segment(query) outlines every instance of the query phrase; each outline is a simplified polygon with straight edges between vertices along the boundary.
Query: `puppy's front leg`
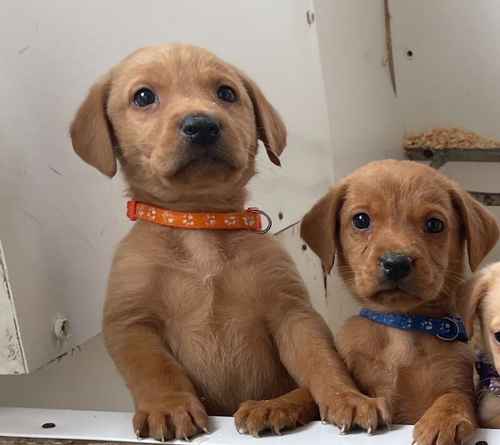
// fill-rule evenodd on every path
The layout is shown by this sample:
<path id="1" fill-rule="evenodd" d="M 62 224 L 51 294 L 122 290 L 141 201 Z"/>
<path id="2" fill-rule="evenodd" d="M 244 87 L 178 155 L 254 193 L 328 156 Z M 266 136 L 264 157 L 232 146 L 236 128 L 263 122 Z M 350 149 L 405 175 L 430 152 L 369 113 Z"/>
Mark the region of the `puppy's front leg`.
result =
<path id="1" fill-rule="evenodd" d="M 390 410 L 384 398 L 370 398 L 360 393 L 350 376 L 344 363 L 336 351 L 330 331 L 320 315 L 313 311 L 309 305 L 303 302 L 298 304 L 294 309 L 285 311 L 285 315 L 271 321 L 272 331 L 279 350 L 281 361 L 290 373 L 299 384 L 309 389 L 320 410 L 321 419 L 339 426 L 342 432 L 350 430 L 352 426 L 356 425 L 370 432 L 375 430 L 381 425 L 389 425 L 391 421 Z"/>
<path id="2" fill-rule="evenodd" d="M 137 436 L 144 437 L 150 436 L 158 440 L 165 441 L 173 438 L 186 439 L 208 428 L 208 419 L 205 409 L 197 397 L 193 386 L 181 367 L 169 353 L 153 326 L 145 322 L 127 323 L 122 319 L 104 319 L 104 334 L 107 347 L 114 361 L 125 380 L 134 398 L 136 410 L 133 422 Z"/>
<path id="3" fill-rule="evenodd" d="M 457 391 L 447 393 L 439 397 L 425 413 L 415 426 L 414 431 L 414 441 L 419 445 L 457 445 L 462 444 L 472 436 L 477 426 L 474 404 L 469 394 L 463 393 Z"/>

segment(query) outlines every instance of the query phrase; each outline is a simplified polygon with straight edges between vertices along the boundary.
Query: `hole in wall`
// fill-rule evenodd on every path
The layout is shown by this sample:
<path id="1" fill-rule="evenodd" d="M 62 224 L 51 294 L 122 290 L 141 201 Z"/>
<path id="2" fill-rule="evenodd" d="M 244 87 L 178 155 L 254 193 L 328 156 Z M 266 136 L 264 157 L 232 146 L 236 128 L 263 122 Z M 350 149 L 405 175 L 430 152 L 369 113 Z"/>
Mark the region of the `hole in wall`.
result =
<path id="1" fill-rule="evenodd" d="M 278 218 L 279 220 L 283 220 L 284 217 L 283 212 L 279 212 L 278 214 Z"/>
<path id="2" fill-rule="evenodd" d="M 56 427 L 56 424 L 51 422 L 47 422 L 43 424 L 40 426 L 44 429 L 51 429 Z"/>
<path id="3" fill-rule="evenodd" d="M 412 59 L 414 57 L 414 53 L 413 50 L 407 50 L 406 53 L 406 55 L 408 59 Z"/>

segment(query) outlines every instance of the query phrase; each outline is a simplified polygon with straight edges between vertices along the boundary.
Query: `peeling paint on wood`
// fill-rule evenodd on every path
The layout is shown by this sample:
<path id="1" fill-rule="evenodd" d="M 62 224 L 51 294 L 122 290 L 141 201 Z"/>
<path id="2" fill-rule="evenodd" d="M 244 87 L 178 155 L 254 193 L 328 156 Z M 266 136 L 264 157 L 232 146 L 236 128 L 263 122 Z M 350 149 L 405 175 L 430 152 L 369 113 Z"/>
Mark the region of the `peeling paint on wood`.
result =
<path id="1" fill-rule="evenodd" d="M 2 245 L 0 241 L 0 374 L 23 374 L 27 372 L 26 364 L 22 347 L 14 304 L 8 278 L 6 261 Z"/>

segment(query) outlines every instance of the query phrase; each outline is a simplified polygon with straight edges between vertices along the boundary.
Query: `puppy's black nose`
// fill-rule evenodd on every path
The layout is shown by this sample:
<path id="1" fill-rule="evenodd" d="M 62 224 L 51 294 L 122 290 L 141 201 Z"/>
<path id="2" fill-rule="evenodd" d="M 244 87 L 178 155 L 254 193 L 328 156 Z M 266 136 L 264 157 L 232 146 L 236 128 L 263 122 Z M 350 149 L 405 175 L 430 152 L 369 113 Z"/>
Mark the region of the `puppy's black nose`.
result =
<path id="1" fill-rule="evenodd" d="M 189 115 L 182 121 L 180 129 L 184 136 L 189 139 L 192 143 L 200 145 L 210 145 L 216 142 L 219 137 L 221 128 L 219 123 L 214 119 L 205 115 Z"/>
<path id="2" fill-rule="evenodd" d="M 410 274 L 412 266 L 413 260 L 411 257 L 401 254 L 390 252 L 388 252 L 379 258 L 380 267 L 385 278 L 391 281 L 396 282 L 404 278 Z"/>

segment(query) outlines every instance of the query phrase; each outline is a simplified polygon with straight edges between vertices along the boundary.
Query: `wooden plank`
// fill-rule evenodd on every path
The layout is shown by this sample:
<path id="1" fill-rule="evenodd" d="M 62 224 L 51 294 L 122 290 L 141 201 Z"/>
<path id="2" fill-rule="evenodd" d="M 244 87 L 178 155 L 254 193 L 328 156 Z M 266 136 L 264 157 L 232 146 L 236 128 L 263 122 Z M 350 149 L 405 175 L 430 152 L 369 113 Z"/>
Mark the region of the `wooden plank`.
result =
<path id="1" fill-rule="evenodd" d="M 107 442 L 89 441 L 71 440 L 49 439 L 18 438 L 0 437 L 0 445 L 109 445 L 113 444 L 128 445 L 137 445 L 130 442 L 125 443 L 123 442 L 113 442 L 105 441 Z"/>
<path id="2" fill-rule="evenodd" d="M 500 206 L 500 193 L 491 193 L 483 192 L 469 191 L 470 194 L 477 200 L 483 204 L 487 206 Z"/>
<path id="3" fill-rule="evenodd" d="M 406 156 L 411 160 L 416 160 L 431 161 L 431 163 L 442 163 L 440 166 L 447 162 L 500 162 L 500 148 L 485 149 L 475 148 L 462 149 L 458 148 L 453 148 L 435 149 L 423 147 L 419 147 L 417 148 L 405 148 Z"/>
<path id="4" fill-rule="evenodd" d="M 500 162 L 500 148 L 495 148 L 489 149 L 479 148 L 461 149 L 457 148 L 435 149 L 423 147 L 409 148 L 404 147 L 405 153 L 408 159 L 416 161 L 430 161 L 430 166 L 436 169 L 438 169 L 448 162 L 486 162 L 491 163 L 496 162 Z M 500 206 L 500 193 L 496 193 L 468 191 L 474 198 L 486 206 Z"/>

